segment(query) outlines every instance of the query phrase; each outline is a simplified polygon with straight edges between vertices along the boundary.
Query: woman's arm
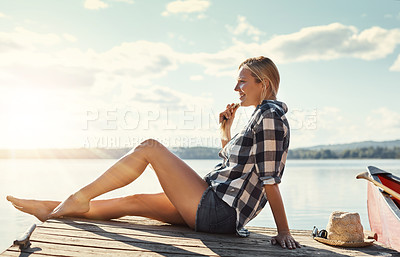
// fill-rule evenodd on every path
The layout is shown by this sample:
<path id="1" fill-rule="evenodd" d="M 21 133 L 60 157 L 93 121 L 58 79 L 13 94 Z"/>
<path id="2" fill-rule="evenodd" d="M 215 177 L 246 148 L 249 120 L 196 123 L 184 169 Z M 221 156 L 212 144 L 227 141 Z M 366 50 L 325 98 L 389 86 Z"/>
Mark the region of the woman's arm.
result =
<path id="1" fill-rule="evenodd" d="M 225 146 L 230 140 L 231 139 L 230 130 L 226 132 L 222 132 L 221 139 L 221 143 L 223 149 Z"/>
<path id="2" fill-rule="evenodd" d="M 296 241 L 295 241 L 290 232 L 284 207 L 278 184 L 272 185 L 264 185 L 264 186 L 274 219 L 277 227 L 278 235 L 272 238 L 271 243 L 274 244 L 279 243 L 283 248 L 287 248 L 291 249 L 300 248 L 300 244 Z"/>

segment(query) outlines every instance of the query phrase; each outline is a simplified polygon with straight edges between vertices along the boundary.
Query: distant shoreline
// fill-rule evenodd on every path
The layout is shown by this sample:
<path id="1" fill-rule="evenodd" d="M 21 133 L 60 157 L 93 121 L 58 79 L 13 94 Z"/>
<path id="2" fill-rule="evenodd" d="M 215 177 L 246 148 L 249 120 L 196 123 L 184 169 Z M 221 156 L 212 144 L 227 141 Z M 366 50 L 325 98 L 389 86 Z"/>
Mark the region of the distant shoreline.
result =
<path id="1" fill-rule="evenodd" d="M 385 147 L 364 147 L 360 148 L 340 150 L 336 151 L 328 149 L 321 149 L 317 150 L 301 149 L 289 150 L 288 159 L 400 159 L 400 147 L 391 148 Z"/>
<path id="2" fill-rule="evenodd" d="M 130 151 L 132 148 L 77 148 L 75 149 L 0 149 L 0 159 L 116 159 L 120 158 Z M 220 149 L 219 148 L 205 147 L 175 147 L 169 149 L 176 155 L 183 159 L 219 159 L 218 153 Z"/>
<path id="3" fill-rule="evenodd" d="M 119 148 L 115 149 L 101 148 L 77 148 L 75 149 L 0 149 L 0 159 L 118 159 L 125 155 L 132 148 Z M 289 150 L 287 159 L 373 159 L 400 159 L 400 147 L 375 147 L 374 146 L 357 148 L 333 150 L 324 148 L 318 149 L 311 149 L 309 148 Z M 183 159 L 221 159 L 218 155 L 220 148 L 206 147 L 175 147 L 169 149 L 176 155 Z"/>

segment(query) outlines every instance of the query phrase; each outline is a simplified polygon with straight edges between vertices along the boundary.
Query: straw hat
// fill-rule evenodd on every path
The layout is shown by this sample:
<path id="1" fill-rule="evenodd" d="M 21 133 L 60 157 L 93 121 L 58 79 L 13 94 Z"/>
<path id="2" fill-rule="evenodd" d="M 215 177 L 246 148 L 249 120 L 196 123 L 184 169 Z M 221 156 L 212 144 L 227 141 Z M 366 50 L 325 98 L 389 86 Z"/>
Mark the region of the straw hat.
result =
<path id="1" fill-rule="evenodd" d="M 367 246 L 372 244 L 376 240 L 370 239 L 365 239 L 364 237 L 363 228 L 361 224 L 360 217 L 358 213 L 354 213 L 335 211 L 331 213 L 328 224 L 326 229 L 327 233 L 327 238 L 315 236 L 314 239 L 322 243 L 335 246 L 348 247 L 362 247 Z"/>

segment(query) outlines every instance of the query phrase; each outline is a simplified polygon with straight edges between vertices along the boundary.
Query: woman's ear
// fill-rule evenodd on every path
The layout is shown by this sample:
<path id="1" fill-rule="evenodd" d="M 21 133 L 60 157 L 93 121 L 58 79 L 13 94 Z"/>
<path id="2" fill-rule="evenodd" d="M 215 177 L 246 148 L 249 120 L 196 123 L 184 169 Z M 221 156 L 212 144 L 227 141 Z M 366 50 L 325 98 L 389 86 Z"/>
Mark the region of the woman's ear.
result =
<path id="1" fill-rule="evenodd" d="M 267 87 L 269 87 L 270 83 L 268 79 L 266 78 L 264 78 L 262 82 L 262 84 L 266 86 Z"/>

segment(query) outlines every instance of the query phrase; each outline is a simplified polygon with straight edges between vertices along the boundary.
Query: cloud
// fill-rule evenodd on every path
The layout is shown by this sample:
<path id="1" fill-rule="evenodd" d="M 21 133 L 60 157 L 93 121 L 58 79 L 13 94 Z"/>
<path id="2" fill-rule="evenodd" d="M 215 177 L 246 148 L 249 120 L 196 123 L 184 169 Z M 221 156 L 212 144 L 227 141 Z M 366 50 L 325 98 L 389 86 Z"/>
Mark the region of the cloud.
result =
<path id="1" fill-rule="evenodd" d="M 56 34 L 52 33 L 46 33 L 46 34 L 29 31 L 21 27 L 16 27 L 13 31 L 8 33 L 4 32 L 0 32 L 0 52 L 12 50 L 16 50 L 31 49 L 39 45 L 49 47 L 47 46 L 52 46 L 57 44 L 61 41 L 60 37 Z"/>
<path id="2" fill-rule="evenodd" d="M 360 32 L 353 26 L 348 26 L 338 23 L 334 23 L 326 26 L 318 26 L 303 28 L 298 32 L 290 34 L 277 36 L 273 38 L 264 46 L 276 53 L 283 62 L 321 60 L 331 60 L 346 57 L 351 57 L 366 60 L 370 60 L 382 58 L 393 52 L 395 48 L 400 42 L 400 29 L 394 29 L 388 30 L 378 27 L 372 27 Z"/>
<path id="3" fill-rule="evenodd" d="M 3 13 L 0 12 L 0 18 L 6 18 L 7 16 Z"/>
<path id="4" fill-rule="evenodd" d="M 58 89 L 62 88 L 66 89 L 75 88 L 82 88 L 89 87 L 93 84 L 94 78 L 93 79 L 94 71 L 75 67 L 55 66 L 40 67 L 29 65 L 19 65 L 10 67 L 3 68 L 8 75 L 3 81 L 0 76 L 0 85 L 7 87 L 24 87 L 28 86 L 32 88 L 49 88 Z"/>
<path id="5" fill-rule="evenodd" d="M 237 40 L 229 47 L 214 53 L 199 52 L 195 53 L 183 53 L 173 50 L 168 44 L 145 41 L 127 42 L 102 52 L 92 50 L 82 51 L 76 48 L 67 48 L 63 50 L 49 52 L 47 47 L 61 44 L 63 42 L 73 42 L 77 38 L 68 34 L 36 33 L 20 27 L 9 33 L 0 32 L 0 67 L 11 70 L 17 80 L 14 84 L 20 84 L 18 77 L 24 77 L 22 73 L 31 75 L 38 71 L 39 67 L 54 71 L 54 78 L 50 81 L 55 81 L 58 74 L 63 81 L 72 71 L 81 69 L 89 72 L 89 77 L 99 73 L 114 77 L 129 77 L 131 82 L 143 85 L 151 83 L 152 79 L 166 75 L 169 71 L 177 69 L 179 65 L 191 63 L 203 66 L 205 74 L 216 76 L 234 76 L 235 69 L 239 63 L 250 56 L 268 55 L 278 63 L 325 60 L 348 57 L 370 60 L 382 58 L 393 52 L 395 47 L 400 43 L 400 29 L 387 30 L 377 27 L 373 27 L 360 32 L 354 27 L 335 23 L 330 25 L 309 27 L 294 33 L 274 36 L 269 41 L 246 43 Z M 77 76 L 82 80 L 75 85 L 86 85 L 95 79 L 84 76 Z M 400 56 L 390 69 L 394 71 L 400 71 Z M 244 26 L 238 26 L 233 33 L 239 34 L 245 33 Z M 191 80 L 202 79 L 201 74 L 190 78 Z M 239 17 L 242 24 L 246 24 L 246 20 Z M 20 75 L 15 67 L 21 67 Z M 43 74 L 40 69 L 39 74 Z"/>
<path id="6" fill-rule="evenodd" d="M 234 35 L 236 36 L 245 35 L 250 37 L 255 41 L 259 41 L 259 37 L 264 34 L 262 31 L 257 28 L 253 26 L 247 21 L 246 17 L 238 15 L 237 19 L 238 23 L 236 27 L 232 27 L 228 25 L 226 26 L 229 31 Z"/>
<path id="7" fill-rule="evenodd" d="M 74 36 L 70 34 L 66 33 L 65 32 L 62 36 L 68 41 L 72 42 L 76 42 L 77 40 L 78 39 Z"/>
<path id="8" fill-rule="evenodd" d="M 136 92 L 142 92 L 150 104 L 153 98 L 152 105 L 165 106 L 169 104 L 176 107 L 185 106 L 188 102 L 181 102 L 188 96 L 170 99 L 166 96 L 161 99 L 162 89 L 153 89 L 152 79 L 163 76 L 168 72 L 177 68 L 179 53 L 174 52 L 167 44 L 142 41 L 121 44 L 106 51 L 95 51 L 90 49 L 83 51 L 77 48 L 66 48 L 62 50 L 61 42 L 68 42 L 74 39 L 66 34 L 59 35 L 55 34 L 44 34 L 28 31 L 24 29 L 19 29 L 8 33 L 0 33 L 0 88 L 10 89 L 15 88 L 33 88 L 46 90 L 73 91 L 78 95 L 84 94 L 93 96 L 85 98 L 86 102 L 101 107 L 105 102 L 113 105 L 124 104 L 134 101 L 134 99 L 124 98 L 124 96 L 134 96 Z M 150 88 L 150 91 L 143 92 L 141 88 Z M 130 91 L 123 90 L 123 85 L 130 88 Z M 85 103 L 81 101 L 75 105 L 81 106 Z M 56 44 L 56 48 L 48 48 Z"/>
<path id="9" fill-rule="evenodd" d="M 315 126 L 306 127 L 307 115 L 303 116 L 297 113 L 289 112 L 288 117 L 291 126 L 292 140 L 291 144 L 293 148 L 323 144 L 331 144 L 355 142 L 370 140 L 378 141 L 391 140 L 400 138 L 400 113 L 386 107 L 382 107 L 372 110 L 364 117 L 358 117 L 361 119 L 355 119 L 345 110 L 334 107 L 327 106 L 320 109 L 316 110 L 316 114 L 315 119 L 310 119 L 315 121 Z M 303 125 L 297 127 L 296 124 Z"/>
<path id="10" fill-rule="evenodd" d="M 384 58 L 393 52 L 396 46 L 400 44 L 400 29 L 392 29 L 388 30 L 378 27 L 372 27 L 359 32 L 355 26 L 348 26 L 338 23 L 334 23 L 329 25 L 306 27 L 297 32 L 283 35 L 277 35 L 266 41 L 258 43 L 258 42 L 247 43 L 235 40 L 232 46 L 218 52 L 212 53 L 197 53 L 186 55 L 186 62 L 194 62 L 203 65 L 206 69 L 206 74 L 221 76 L 232 75 L 232 70 L 235 66 L 246 58 L 259 55 L 269 56 L 278 63 L 306 62 L 310 61 L 331 60 L 343 58 L 353 58 L 365 60 L 372 60 Z M 397 70 L 398 64 L 393 66 L 392 70 Z"/>
<path id="11" fill-rule="evenodd" d="M 68 46 L 72 38 L 66 39 L 66 34 L 50 34 L 37 33 L 23 29 L 0 34 L 0 49 L 10 48 L 5 51 L 0 51 L 0 92 L 9 92 L 13 90 L 24 92 L 41 90 L 47 94 L 46 99 L 57 99 L 59 104 L 57 110 L 66 105 L 66 113 L 57 112 L 59 116 L 71 116 L 70 128 L 53 129 L 68 136 L 75 132 L 82 139 L 82 131 L 78 133 L 85 114 L 89 107 L 93 107 L 103 113 L 128 106 L 140 107 L 141 127 L 134 131 L 136 135 L 147 137 L 154 136 L 155 131 L 174 126 L 178 128 L 162 134 L 168 139 L 174 137 L 191 137 L 194 131 L 185 129 L 190 122 L 182 123 L 181 117 L 185 118 L 185 114 L 194 104 L 199 108 L 212 105 L 212 97 L 194 96 L 153 83 L 154 79 L 160 77 L 177 68 L 182 61 L 181 53 L 175 51 L 166 44 L 142 41 L 123 43 L 104 51 L 95 51 L 91 49 L 84 51 L 77 48 L 62 48 L 65 42 Z M 121 135 L 125 133 L 127 137 L 132 138 L 132 131 L 115 130 L 113 131 L 102 129 L 98 136 Z M 171 114 L 160 113 L 156 121 L 150 111 L 163 111 L 168 110 Z M 7 111 L 0 111 L 0 116 Z M 56 124 L 61 124 L 58 118 Z M 48 143 L 44 140 L 42 146 Z M 78 140 L 74 139 L 75 145 Z"/>
<path id="12" fill-rule="evenodd" d="M 370 115 L 366 116 L 366 125 L 368 133 L 368 136 L 377 140 L 386 140 L 396 138 L 400 138 L 400 113 L 392 110 L 385 107 L 382 107 L 371 111 Z"/>
<path id="13" fill-rule="evenodd" d="M 162 108 L 166 108 L 178 110 L 185 109 L 194 104 L 207 106 L 205 105 L 210 104 L 210 100 L 204 97 L 198 97 L 194 96 L 175 90 L 166 87 L 153 85 L 153 86 L 147 88 L 145 87 L 134 87 L 130 86 L 125 92 L 126 93 L 130 91 L 129 96 L 128 102 L 133 102 L 140 103 L 140 106 L 146 105 L 155 106 L 153 105 L 159 106 Z"/>
<path id="14" fill-rule="evenodd" d="M 74 90 L 78 92 L 89 92 L 93 97 L 87 98 L 88 102 L 101 107 L 105 103 L 113 105 L 139 102 L 143 107 L 146 103 L 150 108 L 156 106 L 160 107 L 181 108 L 195 102 L 197 98 L 155 85 L 151 82 L 156 78 L 163 76 L 168 72 L 177 68 L 181 54 L 172 50 L 167 44 L 142 41 L 123 43 L 106 51 L 95 51 L 90 49 L 83 51 L 77 48 L 70 48 L 49 50 L 48 46 L 56 45 L 63 41 L 72 41 L 76 38 L 67 34 L 58 35 L 54 34 L 43 34 L 31 32 L 24 29 L 19 29 L 10 33 L 0 33 L 0 85 L 4 88 L 35 88 L 65 90 Z M 207 102 L 207 99 L 199 98 L 197 102 Z"/>
<path id="15" fill-rule="evenodd" d="M 68 49 L 58 52 L 53 56 L 34 53 L 28 53 L 32 57 L 41 57 L 42 62 L 48 61 L 53 64 L 62 64 L 68 66 L 82 66 L 89 69 L 93 68 L 107 72 L 114 72 L 143 78 L 147 76 L 163 76 L 170 70 L 176 69 L 179 64 L 190 63 L 200 64 L 205 68 L 205 74 L 217 76 L 232 76 L 236 66 L 242 61 L 250 56 L 268 55 L 278 63 L 284 63 L 308 61 L 329 60 L 344 58 L 356 58 L 366 60 L 371 60 L 383 58 L 392 53 L 396 46 L 400 44 L 400 29 L 387 30 L 379 27 L 372 27 L 359 32 L 354 26 L 347 26 L 337 23 L 328 25 L 308 27 L 294 33 L 282 35 L 277 35 L 268 40 L 259 43 L 255 42 L 247 43 L 235 40 L 231 46 L 220 51 L 212 53 L 201 52 L 193 53 L 179 53 L 166 44 L 146 41 L 140 41 L 124 43 L 109 50 L 101 53 L 90 50 L 83 52 L 77 49 Z M 61 37 L 55 34 L 41 34 L 28 31 L 22 28 L 18 28 L 10 34 L 0 33 L 0 53 L 13 49 L 18 50 L 35 47 L 53 45 L 60 42 L 65 36 Z M 22 54 L 15 53 L 11 58 L 20 62 L 25 62 Z M 245 33 L 243 27 L 238 26 L 234 33 Z M 399 60 L 390 69 L 395 71 L 399 70 Z M 241 18 L 238 20 L 245 21 Z"/>
<path id="16" fill-rule="evenodd" d="M 106 73 L 113 73 L 117 75 L 128 75 L 137 79 L 146 77 L 153 78 L 165 75 L 167 71 L 177 68 L 177 61 L 180 54 L 173 51 L 167 44 L 142 41 L 121 44 L 103 52 L 97 52 L 90 49 L 86 51 L 82 51 L 76 48 L 68 48 L 57 51 L 48 51 L 48 47 L 60 42 L 66 35 L 61 36 L 54 34 L 40 34 L 20 29 L 16 32 L 8 33 L 0 33 L 0 67 L 9 67 L 14 66 L 29 67 L 62 67 L 79 68 Z M 69 41 L 73 40 L 72 36 L 67 36 Z"/>
<path id="17" fill-rule="evenodd" d="M 171 14 L 180 14 L 180 13 L 184 14 L 201 13 L 207 10 L 211 3 L 207 0 L 176 0 L 178 1 L 174 1 L 167 4 L 166 9 L 162 14 L 163 16 L 167 16 Z M 197 17 L 200 18 L 205 18 L 203 17 L 205 16 L 201 15 Z"/>
<path id="18" fill-rule="evenodd" d="M 400 29 L 387 30 L 379 27 L 372 27 L 359 32 L 354 26 L 346 26 L 338 23 L 334 23 L 329 25 L 308 27 L 294 33 L 282 35 L 277 35 L 263 42 L 245 43 L 237 40 L 229 47 L 213 53 L 200 52 L 190 53 L 182 53 L 173 49 L 168 44 L 145 41 L 125 42 L 106 51 L 99 52 L 89 49 L 85 51 L 75 48 L 66 48 L 62 50 L 49 50 L 53 45 L 58 47 L 66 42 L 72 42 L 77 39 L 70 34 L 38 33 L 19 27 L 8 33 L 0 31 L 0 67 L 10 72 L 14 80 L 8 78 L 9 84 L 18 85 L 25 83 L 27 78 L 32 78 L 35 84 L 50 87 L 51 82 L 59 86 L 66 86 L 65 82 L 56 83 L 56 81 L 70 81 L 67 79 L 75 71 L 83 70 L 87 75 L 77 72 L 76 80 L 74 85 L 78 86 L 96 88 L 99 84 L 96 78 L 100 73 L 114 81 L 120 78 L 128 78 L 129 84 L 150 85 L 154 79 L 164 76 L 169 72 L 184 64 L 196 64 L 204 67 L 204 74 L 220 77 L 225 76 L 234 76 L 238 64 L 248 57 L 264 55 L 269 56 L 278 63 L 302 62 L 346 58 L 355 58 L 369 60 L 383 58 L 393 52 L 396 46 L 400 44 Z M 400 71 L 400 56 L 390 69 L 394 71 Z M 46 78 L 46 69 L 52 71 L 47 82 L 33 74 L 37 73 Z M 238 26 L 234 33 L 245 33 L 243 27 Z M 192 80 L 200 80 L 203 76 L 199 74 L 190 78 Z M 240 18 L 241 24 L 246 24 L 245 19 Z M 106 86 L 101 85 L 101 91 Z"/>
<path id="19" fill-rule="evenodd" d="M 328 106 L 316 111 L 317 117 L 316 127 L 321 129 L 332 130 L 336 130 L 338 125 L 339 124 L 343 123 L 344 119 L 343 115 L 341 113 L 341 109 L 334 107 L 330 107 Z"/>
<path id="20" fill-rule="evenodd" d="M 196 64 L 204 68 L 204 73 L 213 76 L 234 76 L 237 65 L 247 57 L 263 55 L 270 56 L 278 63 L 303 62 L 344 58 L 356 58 L 366 60 L 372 60 L 387 57 L 400 43 L 399 37 L 400 29 L 387 30 L 379 27 L 372 27 L 358 32 L 356 27 L 335 23 L 329 25 L 308 27 L 293 33 L 274 36 L 268 40 L 248 43 L 235 40 L 230 47 L 212 53 L 202 52 L 184 53 L 171 48 L 168 44 L 145 41 L 125 42 L 104 51 L 96 51 L 92 49 L 83 50 L 76 48 L 63 48 L 63 43 L 69 47 L 76 37 L 65 33 L 38 33 L 19 27 L 10 32 L 0 32 L 0 90 L 12 87 L 29 87 L 64 90 L 79 92 L 80 101 L 74 106 L 82 106 L 86 103 L 96 106 L 122 106 L 135 103 L 145 106 L 146 110 L 169 107 L 175 110 L 189 108 L 193 103 L 212 106 L 212 96 L 193 96 L 154 83 L 154 79 L 164 76 L 181 65 Z M 319 111 L 316 124 L 319 132 L 314 132 L 312 128 L 304 130 L 298 128 L 295 132 L 303 140 L 310 138 L 329 143 L 341 138 L 342 142 L 369 139 L 383 140 L 384 134 L 378 139 L 379 130 L 375 130 L 376 124 L 385 124 L 387 133 L 399 137 L 399 124 L 394 121 L 400 120 L 399 114 L 386 109 L 380 109 L 370 115 L 363 124 L 349 124 L 346 113 L 334 108 L 326 108 Z M 390 70 L 400 71 L 400 55 Z M 190 76 L 190 80 L 201 80 L 204 74 Z M 234 33 L 245 36 L 245 29 L 236 29 Z M 362 127 L 371 127 L 368 131 Z M 305 142 L 296 141 L 299 145 Z M 387 123 L 391 118 L 393 123 Z M 245 25 L 247 20 L 242 20 Z"/>
<path id="21" fill-rule="evenodd" d="M 204 79 L 205 78 L 201 75 L 193 75 L 192 77 L 191 75 L 189 79 L 193 81 L 199 81 Z"/>
<path id="22" fill-rule="evenodd" d="M 182 62 L 181 53 L 174 51 L 168 44 L 145 41 L 126 42 L 104 51 L 95 51 L 91 49 L 84 51 L 77 48 L 63 48 L 62 44 L 76 41 L 75 37 L 66 33 L 60 34 L 38 33 L 21 28 L 17 28 L 10 32 L 0 32 L 0 69 L 8 71 L 7 84 L 17 86 L 25 84 L 32 84 L 49 88 L 53 82 L 55 87 L 68 86 L 61 81 L 71 82 L 76 87 L 86 87 L 95 85 L 95 78 L 98 73 L 106 76 L 115 78 L 122 77 L 130 77 L 130 83 L 145 85 L 150 83 L 155 78 L 166 75 L 170 71 L 178 68 L 178 64 Z M 68 77 L 75 77 L 75 81 L 71 81 Z M 77 72 L 77 76 L 74 76 L 73 72 Z"/>
<path id="23" fill-rule="evenodd" d="M 266 41 L 258 43 L 257 42 L 247 43 L 235 40 L 233 45 L 221 51 L 212 54 L 206 53 L 197 53 L 192 55 L 189 59 L 197 61 L 207 67 L 206 71 L 208 74 L 221 75 L 226 74 L 226 71 L 249 56 L 254 56 L 265 55 L 270 57 L 278 63 L 305 62 L 310 61 L 331 60 L 343 58 L 354 58 L 366 60 L 371 60 L 383 58 L 391 54 L 400 42 L 400 29 L 394 29 L 388 30 L 378 27 L 371 27 L 360 32 L 353 26 L 348 26 L 338 23 L 334 23 L 329 25 L 306 27 L 297 32 L 283 35 L 277 35 Z"/>
<path id="24" fill-rule="evenodd" d="M 385 14 L 384 17 L 386 19 L 392 19 L 393 17 L 393 15 L 391 14 Z"/>
<path id="25" fill-rule="evenodd" d="M 116 2 L 121 2 L 129 4 L 133 4 L 135 2 L 132 0 L 112 0 Z"/>
<path id="26" fill-rule="evenodd" d="M 291 144 L 293 148 L 310 146 L 322 144 L 332 144 L 357 141 L 361 141 L 366 139 L 361 133 L 364 129 L 362 124 L 352 123 L 355 119 L 349 119 L 344 111 L 336 107 L 326 106 L 322 108 L 307 110 L 290 110 L 288 114 L 288 118 L 291 125 L 292 140 Z"/>
<path id="27" fill-rule="evenodd" d="M 135 41 L 137 42 L 123 43 L 105 52 L 99 53 L 93 53 L 96 60 L 95 64 L 91 62 L 87 64 L 91 66 L 93 65 L 104 72 L 112 72 L 121 75 L 127 75 L 138 78 L 148 76 L 153 78 L 165 75 L 167 71 L 173 70 L 177 68 L 177 59 L 179 54 L 172 50 L 167 44 L 161 43 L 155 43 L 147 41 Z"/>
<path id="28" fill-rule="evenodd" d="M 131 119 L 127 121 L 134 127 L 139 126 L 134 134 L 143 135 L 151 130 L 154 130 L 148 136 L 155 136 L 154 132 L 164 131 L 162 136 L 183 136 L 184 133 L 193 136 L 193 131 L 188 131 L 187 129 L 201 128 L 199 133 L 211 133 L 203 130 L 209 128 L 210 122 L 201 123 L 202 115 L 207 116 L 202 118 L 209 118 L 210 108 L 213 104 L 212 98 L 204 96 L 195 96 L 185 93 L 160 85 L 148 85 L 130 84 L 128 78 L 121 78 L 117 81 L 115 80 L 105 82 L 109 88 L 113 88 L 114 94 L 106 94 L 104 99 L 99 99 L 97 95 L 94 100 L 90 99 L 91 106 L 96 108 L 87 108 L 93 113 L 105 113 L 108 111 L 116 111 L 118 118 L 124 122 L 121 118 Z M 176 128 L 170 131 L 171 135 L 164 134 L 166 128 L 168 130 L 172 128 Z M 218 122 L 212 122 L 214 133 Z M 187 123 L 194 123 L 193 126 L 189 128 Z M 105 125 L 99 122 L 100 128 Z"/>
<path id="29" fill-rule="evenodd" d="M 108 4 L 100 0 L 86 0 L 84 3 L 84 8 L 92 10 L 96 10 L 103 9 L 108 7 Z"/>
<path id="30" fill-rule="evenodd" d="M 319 109 L 291 109 L 287 115 L 291 128 L 291 146 L 294 148 L 299 147 L 310 146 L 318 144 L 327 144 L 340 142 L 340 140 L 346 141 L 348 136 L 349 127 L 351 127 L 343 115 L 341 109 L 334 107 L 327 106 Z"/>
<path id="31" fill-rule="evenodd" d="M 390 68 L 391 71 L 400 71 L 400 55 L 399 55 L 394 63 Z"/>

